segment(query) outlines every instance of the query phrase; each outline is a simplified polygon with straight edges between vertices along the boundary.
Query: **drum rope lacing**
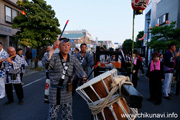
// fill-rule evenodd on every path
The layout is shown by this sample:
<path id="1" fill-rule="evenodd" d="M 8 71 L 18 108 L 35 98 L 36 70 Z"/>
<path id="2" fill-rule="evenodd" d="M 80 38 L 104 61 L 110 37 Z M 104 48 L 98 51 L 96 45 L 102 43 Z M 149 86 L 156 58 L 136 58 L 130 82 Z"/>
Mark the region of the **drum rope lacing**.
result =
<path id="1" fill-rule="evenodd" d="M 98 113 L 102 112 L 102 110 L 106 107 L 111 105 L 119 100 L 119 98 L 121 98 L 122 97 L 121 88 L 123 84 L 127 84 L 134 85 L 130 82 L 129 77 L 123 76 L 115 76 L 117 77 L 113 77 L 113 81 L 111 85 L 111 89 L 112 88 L 110 92 L 106 98 L 105 96 L 105 99 L 101 101 L 100 102 L 100 103 L 96 105 L 90 104 L 88 104 L 89 108 L 90 108 L 93 115 L 97 115 Z M 119 88 L 119 96 L 116 97 L 111 100 L 113 95 L 115 94 L 113 93 L 116 93 Z"/>

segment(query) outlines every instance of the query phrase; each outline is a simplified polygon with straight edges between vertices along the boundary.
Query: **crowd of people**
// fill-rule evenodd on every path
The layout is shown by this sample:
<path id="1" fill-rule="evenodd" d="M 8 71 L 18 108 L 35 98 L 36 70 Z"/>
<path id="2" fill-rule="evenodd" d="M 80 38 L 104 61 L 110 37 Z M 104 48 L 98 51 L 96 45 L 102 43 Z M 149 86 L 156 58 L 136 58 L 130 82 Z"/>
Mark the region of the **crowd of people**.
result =
<path id="1" fill-rule="evenodd" d="M 61 110 L 61 119 L 72 119 L 72 97 L 75 93 L 77 86 L 82 84 L 88 81 L 88 67 L 93 68 L 94 64 L 94 60 L 93 55 L 87 52 L 87 45 L 84 43 L 80 45 L 80 50 L 77 48 L 74 49 L 74 54 L 72 55 L 69 54 L 70 50 L 69 38 L 63 38 L 54 42 L 53 46 L 47 46 L 46 51 L 42 60 L 43 65 L 46 70 L 46 78 L 51 80 L 50 84 L 49 95 L 46 101 L 49 105 L 49 109 L 48 120 L 57 119 L 58 115 L 58 111 Z M 175 44 L 170 44 L 168 50 L 164 54 L 160 54 L 157 52 L 152 53 L 152 60 L 148 66 L 146 73 L 147 78 L 149 82 L 149 86 L 150 98 L 147 100 L 153 102 L 157 105 L 161 104 L 163 95 L 165 99 L 171 100 L 171 86 L 174 74 L 177 80 L 176 87 L 176 95 L 179 95 L 180 87 L 180 56 L 179 52 L 173 53 L 177 50 Z M 29 61 L 30 57 L 26 58 L 22 55 L 22 51 L 21 47 L 16 50 L 12 47 L 8 48 L 7 52 L 3 49 L 3 45 L 0 42 L 0 82 L 5 81 L 4 86 L 0 85 L 0 90 L 5 89 L 5 92 L 0 91 L 0 98 L 4 97 L 6 92 L 7 97 L 8 101 L 4 105 L 12 104 L 13 100 L 13 85 L 17 96 L 19 100 L 19 104 L 22 105 L 23 103 L 23 90 L 22 85 L 23 75 L 25 72 L 25 67 L 28 66 Z M 132 59 L 129 53 L 124 54 L 122 50 L 118 49 L 120 53 L 118 57 L 118 61 L 124 64 L 122 67 L 131 67 L 131 63 L 133 60 L 132 78 L 132 82 L 135 88 L 137 88 L 140 71 L 145 75 L 143 63 L 143 60 L 138 52 L 134 52 Z M 116 61 L 116 55 L 105 56 L 107 55 L 101 55 L 100 58 L 101 63 L 108 61 Z M 58 53 L 53 53 L 57 47 L 61 51 Z M 26 56 L 31 54 L 27 49 Z M 99 50 L 103 51 L 105 50 L 102 46 Z"/>

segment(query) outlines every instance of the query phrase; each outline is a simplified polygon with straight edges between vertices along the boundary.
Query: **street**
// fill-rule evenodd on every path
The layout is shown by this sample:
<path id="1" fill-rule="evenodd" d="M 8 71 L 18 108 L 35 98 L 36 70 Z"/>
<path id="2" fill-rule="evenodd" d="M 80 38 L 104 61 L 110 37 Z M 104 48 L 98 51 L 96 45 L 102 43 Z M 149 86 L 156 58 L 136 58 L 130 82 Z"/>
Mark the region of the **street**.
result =
<path id="1" fill-rule="evenodd" d="M 7 97 L 0 100 L 0 120 L 46 120 L 48 115 L 48 104 L 45 104 L 43 100 L 44 98 L 45 77 L 45 73 L 46 72 L 42 71 L 40 72 L 34 72 L 30 74 L 26 74 L 23 79 L 24 83 L 24 105 L 20 105 L 19 106 L 18 101 L 16 96 L 14 92 L 14 103 L 11 104 L 3 107 L 3 103 L 7 101 Z M 150 114 L 155 113 L 164 114 L 175 113 L 175 117 L 180 114 L 179 107 L 180 109 L 179 99 L 180 101 L 180 96 L 175 96 L 173 93 L 172 100 L 168 100 L 162 99 L 162 104 L 160 105 L 156 105 L 146 100 L 149 96 L 148 83 L 146 79 L 142 76 L 138 82 L 138 86 L 137 88 L 140 93 L 144 96 L 143 105 L 143 106 L 139 111 L 140 114 Z M 85 101 L 77 94 L 76 93 L 74 97 L 73 95 L 73 119 L 76 120 L 91 120 L 91 114 L 89 109 Z M 142 116 L 138 116 L 140 120 L 145 118 L 148 118 L 148 116 L 144 116 L 144 118 Z M 176 120 L 180 119 L 179 115 L 177 119 L 176 117 Z M 174 94 L 174 87 L 172 91 Z M 155 117 L 151 119 L 155 120 Z M 166 118 L 162 118 L 163 120 Z"/>

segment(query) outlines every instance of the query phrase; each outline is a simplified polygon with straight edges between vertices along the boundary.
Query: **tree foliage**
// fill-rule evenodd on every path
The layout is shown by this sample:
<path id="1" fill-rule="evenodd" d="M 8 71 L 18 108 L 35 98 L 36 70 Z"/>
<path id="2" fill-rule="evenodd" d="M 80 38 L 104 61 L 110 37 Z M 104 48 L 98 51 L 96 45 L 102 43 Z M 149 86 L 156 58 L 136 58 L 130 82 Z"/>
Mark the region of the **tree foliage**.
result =
<path id="1" fill-rule="evenodd" d="M 144 31 L 139 31 L 139 32 L 136 38 L 136 46 L 134 47 L 139 48 L 141 48 L 141 46 L 143 42 L 143 40 L 139 41 L 138 39 L 142 38 L 144 35 Z"/>
<path id="2" fill-rule="evenodd" d="M 132 50 L 132 40 L 131 39 L 127 39 L 123 42 L 122 47 L 123 51 L 127 53 L 127 52 L 131 52 Z M 137 46 L 135 42 L 134 41 L 134 46 Z"/>
<path id="3" fill-rule="evenodd" d="M 15 17 L 13 21 L 13 28 L 18 28 L 19 30 L 16 34 L 16 40 L 20 41 L 18 43 L 23 46 L 30 46 L 33 48 L 39 49 L 40 48 L 52 43 L 57 39 L 57 35 L 61 33 L 60 29 L 58 28 L 60 25 L 57 18 L 55 17 L 55 13 L 51 6 L 46 4 L 47 3 L 43 0 L 31 0 L 33 1 L 23 0 L 21 1 L 19 0 L 17 3 L 20 7 L 26 14 L 27 15 L 23 15 L 21 14 Z"/>
<path id="4" fill-rule="evenodd" d="M 176 22 L 172 22 L 170 25 L 158 26 L 156 26 L 152 28 L 151 29 L 152 38 L 148 45 L 152 48 L 154 48 L 156 50 L 163 50 L 167 49 L 169 44 L 173 42 L 174 44 L 175 42 L 176 46 L 179 46 L 180 44 L 180 28 L 175 28 Z"/>

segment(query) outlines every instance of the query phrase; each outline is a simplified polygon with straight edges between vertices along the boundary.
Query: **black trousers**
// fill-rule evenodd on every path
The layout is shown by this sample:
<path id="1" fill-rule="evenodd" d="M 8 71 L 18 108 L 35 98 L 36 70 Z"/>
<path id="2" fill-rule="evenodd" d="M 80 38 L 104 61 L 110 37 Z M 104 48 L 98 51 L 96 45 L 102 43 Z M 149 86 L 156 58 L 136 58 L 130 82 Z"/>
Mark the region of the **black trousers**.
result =
<path id="1" fill-rule="evenodd" d="M 22 83 L 23 75 L 25 73 L 20 73 L 20 78 Z"/>
<path id="2" fill-rule="evenodd" d="M 135 72 L 132 76 L 132 82 L 135 88 L 137 88 L 137 83 L 139 78 L 138 77 L 137 72 Z"/>
<path id="3" fill-rule="evenodd" d="M 177 81 L 176 86 L 176 94 L 179 95 L 180 87 L 180 81 Z"/>
<path id="4" fill-rule="evenodd" d="M 14 100 L 13 97 L 13 85 L 17 96 L 20 102 L 22 100 L 24 96 L 23 93 L 23 89 L 21 83 L 18 84 L 5 84 L 5 88 L 7 97 L 9 101 L 13 101 Z"/>
<path id="5" fill-rule="evenodd" d="M 156 101 L 157 102 L 161 103 L 162 101 L 162 84 L 161 80 L 151 80 L 150 78 L 149 84 L 150 98 L 151 99 Z"/>

